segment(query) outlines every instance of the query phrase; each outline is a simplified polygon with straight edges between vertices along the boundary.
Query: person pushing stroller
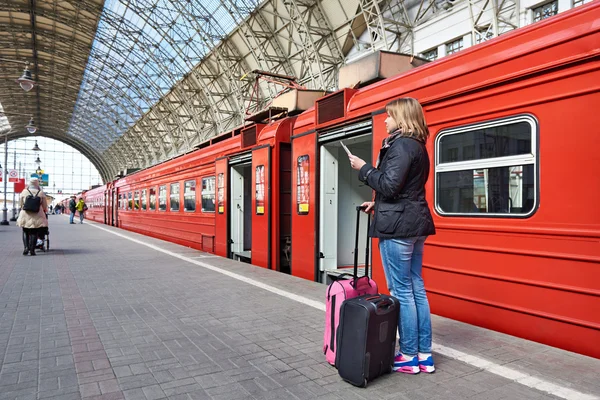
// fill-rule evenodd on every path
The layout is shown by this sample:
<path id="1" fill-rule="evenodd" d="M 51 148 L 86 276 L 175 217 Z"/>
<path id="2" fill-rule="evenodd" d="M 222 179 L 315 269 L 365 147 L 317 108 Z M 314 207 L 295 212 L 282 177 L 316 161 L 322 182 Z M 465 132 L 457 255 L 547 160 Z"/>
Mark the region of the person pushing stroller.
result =
<path id="1" fill-rule="evenodd" d="M 23 228 L 23 240 L 24 248 L 23 255 L 29 254 L 34 257 L 37 244 L 38 237 L 43 235 L 47 232 L 48 224 L 47 214 L 48 208 L 46 194 L 41 190 L 40 183 L 38 178 L 32 178 L 28 186 L 20 195 L 20 206 L 21 210 L 18 217 L 16 225 Z"/>

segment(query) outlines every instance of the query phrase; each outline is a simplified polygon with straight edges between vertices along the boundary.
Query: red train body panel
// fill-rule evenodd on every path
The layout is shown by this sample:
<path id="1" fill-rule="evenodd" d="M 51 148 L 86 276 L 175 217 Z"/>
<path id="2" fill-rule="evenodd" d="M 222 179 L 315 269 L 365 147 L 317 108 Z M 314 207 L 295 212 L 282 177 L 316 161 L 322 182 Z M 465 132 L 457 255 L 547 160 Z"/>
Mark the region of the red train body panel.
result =
<path id="1" fill-rule="evenodd" d="M 371 197 L 370 189 L 360 184 L 347 165 L 338 142 L 343 139 L 355 154 L 374 162 L 385 132 L 385 103 L 402 96 L 416 97 L 423 104 L 431 135 L 428 147 L 431 160 L 431 175 L 426 188 L 438 233 L 427 240 L 424 261 L 425 278 L 433 313 L 600 358 L 600 228 L 600 214 L 590 202 L 600 197 L 598 181 L 600 140 L 594 129 L 600 125 L 600 18 L 600 3 L 594 2 L 400 75 L 359 89 L 345 89 L 319 99 L 313 108 L 297 116 L 243 127 L 212 139 L 194 151 L 86 192 L 90 219 L 320 282 L 344 270 L 352 256 L 352 206 Z M 373 277 L 383 289 L 385 278 L 376 244 L 373 240 Z M 502 142 L 505 132 L 512 132 L 518 140 Z M 150 209 L 150 190 L 154 195 L 154 209 Z"/>

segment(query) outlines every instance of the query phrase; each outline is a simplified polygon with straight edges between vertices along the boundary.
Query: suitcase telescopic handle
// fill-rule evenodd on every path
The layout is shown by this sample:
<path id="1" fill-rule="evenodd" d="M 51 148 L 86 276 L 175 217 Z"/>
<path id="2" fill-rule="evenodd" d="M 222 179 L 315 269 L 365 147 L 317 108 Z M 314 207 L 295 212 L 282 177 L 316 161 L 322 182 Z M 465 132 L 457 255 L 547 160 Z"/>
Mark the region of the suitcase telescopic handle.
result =
<path id="1" fill-rule="evenodd" d="M 359 240 L 360 220 L 361 211 L 365 210 L 367 206 L 356 206 L 357 214 L 356 229 L 355 238 L 354 261 L 354 275 L 355 279 L 354 282 L 354 286 L 356 286 L 356 280 L 358 277 L 358 244 Z M 365 253 L 365 272 L 364 276 L 368 276 L 369 266 L 369 252 L 370 248 L 369 235 L 369 231 L 371 215 L 368 212 L 367 217 L 367 235 Z"/>

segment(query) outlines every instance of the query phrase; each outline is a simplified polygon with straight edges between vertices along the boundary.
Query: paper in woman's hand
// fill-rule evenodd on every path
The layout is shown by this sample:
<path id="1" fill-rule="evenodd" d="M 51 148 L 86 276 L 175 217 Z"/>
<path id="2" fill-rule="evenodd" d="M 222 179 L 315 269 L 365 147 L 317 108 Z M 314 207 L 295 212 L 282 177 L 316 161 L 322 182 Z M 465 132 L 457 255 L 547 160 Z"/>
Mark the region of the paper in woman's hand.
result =
<path id="1" fill-rule="evenodd" d="M 353 155 L 352 154 L 346 146 L 341 140 L 340 143 L 343 148 L 347 154 L 349 156 Z"/>

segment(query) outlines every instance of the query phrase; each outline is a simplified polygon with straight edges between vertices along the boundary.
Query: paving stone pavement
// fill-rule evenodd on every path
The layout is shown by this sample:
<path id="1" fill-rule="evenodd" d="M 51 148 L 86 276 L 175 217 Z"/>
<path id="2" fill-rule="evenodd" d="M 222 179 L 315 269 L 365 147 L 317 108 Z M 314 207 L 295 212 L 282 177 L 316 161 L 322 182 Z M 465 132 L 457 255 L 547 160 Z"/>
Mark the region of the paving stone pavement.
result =
<path id="1" fill-rule="evenodd" d="M 365 389 L 356 388 L 342 381 L 334 368 L 325 363 L 322 351 L 323 311 L 196 265 L 86 224 L 69 225 L 66 217 L 52 215 L 50 219 L 51 251 L 34 257 L 22 256 L 20 231 L 12 225 L 0 227 L 0 399 L 74 399 L 105 400 L 212 399 L 216 400 L 263 399 L 301 400 L 306 399 L 552 399 L 557 397 L 454 359 L 436 353 L 436 374 L 411 376 L 392 374 L 376 379 Z M 556 384 L 591 394 L 600 394 L 598 379 L 600 361 L 434 316 L 435 342 L 548 380 Z M 103 227 L 118 233 L 317 301 L 323 302 L 324 286 L 110 227 Z"/>

